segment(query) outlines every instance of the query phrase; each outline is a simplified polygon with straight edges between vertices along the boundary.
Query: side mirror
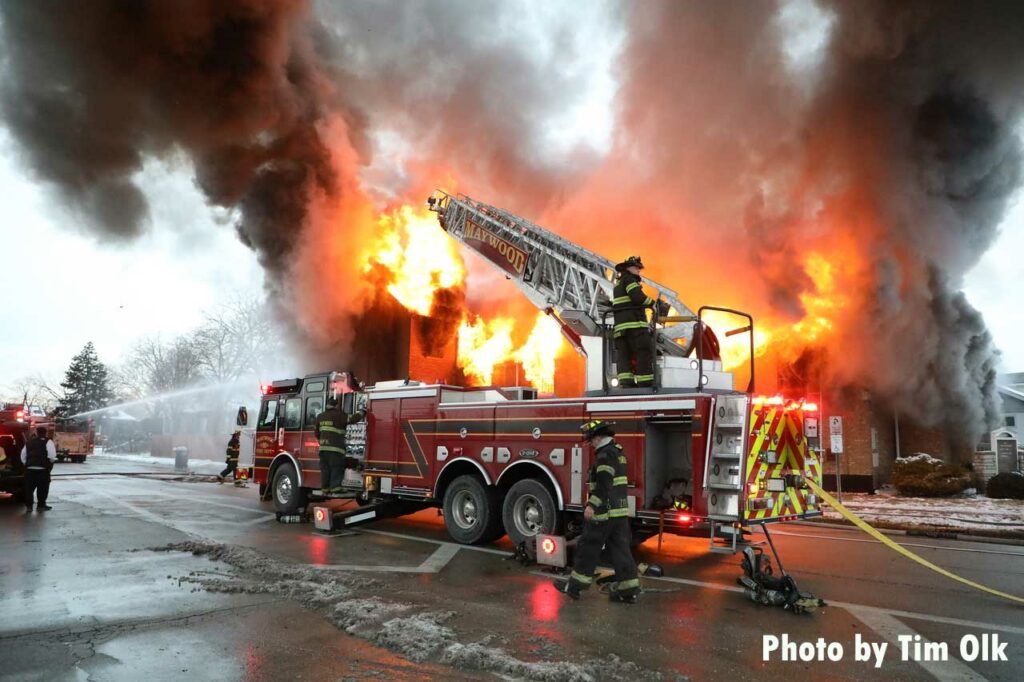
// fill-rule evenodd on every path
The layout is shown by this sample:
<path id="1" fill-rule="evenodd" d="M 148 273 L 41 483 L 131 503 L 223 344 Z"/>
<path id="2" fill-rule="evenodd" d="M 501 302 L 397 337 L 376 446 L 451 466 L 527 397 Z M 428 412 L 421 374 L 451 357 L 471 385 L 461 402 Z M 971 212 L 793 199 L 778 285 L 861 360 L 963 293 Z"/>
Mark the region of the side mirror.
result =
<path id="1" fill-rule="evenodd" d="M 236 419 L 236 425 L 241 426 L 247 426 L 248 421 L 247 408 L 244 406 L 239 406 Z"/>

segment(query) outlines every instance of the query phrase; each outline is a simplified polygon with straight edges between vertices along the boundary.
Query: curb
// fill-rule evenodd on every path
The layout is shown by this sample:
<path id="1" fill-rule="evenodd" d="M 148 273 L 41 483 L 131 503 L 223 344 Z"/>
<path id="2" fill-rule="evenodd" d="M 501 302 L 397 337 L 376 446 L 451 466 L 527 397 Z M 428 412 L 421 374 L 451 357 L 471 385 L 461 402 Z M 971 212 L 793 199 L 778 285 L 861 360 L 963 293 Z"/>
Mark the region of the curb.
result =
<path id="1" fill-rule="evenodd" d="M 963 541 L 1006 545 L 1017 546 L 1024 546 L 1024 539 L 983 536 L 950 532 L 936 531 L 932 532 L 897 529 L 887 529 L 877 528 L 879 532 L 885 535 L 895 536 L 926 537 L 938 539 L 947 539 Z M 851 524 L 809 521 L 792 521 L 793 525 L 846 530 L 858 530 Z"/>

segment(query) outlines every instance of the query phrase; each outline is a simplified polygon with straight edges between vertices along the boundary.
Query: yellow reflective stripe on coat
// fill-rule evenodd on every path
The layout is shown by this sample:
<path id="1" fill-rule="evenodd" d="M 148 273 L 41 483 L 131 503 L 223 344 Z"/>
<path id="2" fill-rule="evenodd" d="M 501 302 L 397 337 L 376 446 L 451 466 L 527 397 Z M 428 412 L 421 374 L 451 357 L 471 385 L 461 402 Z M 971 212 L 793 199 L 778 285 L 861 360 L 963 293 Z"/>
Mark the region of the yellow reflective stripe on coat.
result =
<path id="1" fill-rule="evenodd" d="M 613 305 L 617 305 L 629 303 L 631 299 L 629 296 L 621 296 L 613 298 L 612 303 Z"/>
<path id="2" fill-rule="evenodd" d="M 608 513 L 595 514 L 596 513 L 591 517 L 591 521 L 606 521 L 609 517 Z"/>
<path id="3" fill-rule="evenodd" d="M 616 588 L 620 591 L 636 588 L 640 588 L 640 581 L 638 577 L 633 579 L 629 579 L 616 583 Z"/>
<path id="4" fill-rule="evenodd" d="M 632 282 L 628 284 L 627 284 L 625 288 L 626 292 L 629 292 L 636 288 L 641 288 L 641 284 L 638 282 Z"/>
<path id="5" fill-rule="evenodd" d="M 590 495 L 588 499 L 588 504 L 596 506 L 600 506 L 603 502 L 601 498 L 595 495 Z"/>
<path id="6" fill-rule="evenodd" d="M 628 482 L 627 476 L 618 476 L 613 478 L 613 486 L 627 486 Z"/>
<path id="7" fill-rule="evenodd" d="M 346 431 L 333 426 L 327 423 L 322 423 L 318 426 L 321 432 L 329 432 L 341 434 L 346 433 Z"/>
<path id="8" fill-rule="evenodd" d="M 597 466 L 595 472 L 599 473 L 603 472 L 608 473 L 614 476 L 616 470 L 610 465 L 602 465 Z"/>
<path id="9" fill-rule="evenodd" d="M 647 327 L 649 323 L 642 321 L 632 321 L 628 322 L 619 323 L 614 325 L 614 331 L 621 331 L 631 329 L 642 329 Z"/>
<path id="10" fill-rule="evenodd" d="M 872 537 L 909 559 L 931 570 L 951 579 L 979 590 L 1017 603 L 1024 604 L 1024 598 L 1009 594 L 980 584 L 957 575 L 932 563 L 897 543 L 887 536 L 881 533 L 854 514 L 823 489 L 813 480 L 805 477 L 805 481 L 813 491 L 845 518 Z"/>
<path id="11" fill-rule="evenodd" d="M 628 508 L 617 508 L 609 510 L 608 514 L 608 518 L 617 518 L 624 517 L 628 516 Z"/>

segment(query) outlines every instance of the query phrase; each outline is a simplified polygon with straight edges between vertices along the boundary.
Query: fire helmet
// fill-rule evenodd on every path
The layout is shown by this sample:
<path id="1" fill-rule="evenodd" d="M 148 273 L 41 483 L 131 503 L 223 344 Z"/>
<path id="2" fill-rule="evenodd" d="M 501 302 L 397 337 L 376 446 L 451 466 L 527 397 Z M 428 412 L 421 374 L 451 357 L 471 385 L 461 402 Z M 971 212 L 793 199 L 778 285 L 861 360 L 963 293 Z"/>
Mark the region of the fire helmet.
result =
<path id="1" fill-rule="evenodd" d="M 635 256 L 630 256 L 622 262 L 618 263 L 615 267 L 616 271 L 621 272 L 625 272 L 630 267 L 634 266 L 640 269 L 644 268 L 641 257 L 633 255 Z"/>
<path id="2" fill-rule="evenodd" d="M 581 432 L 582 440 L 586 441 L 597 436 L 615 436 L 613 428 L 615 422 L 607 422 L 599 419 L 589 421 L 579 426 Z"/>

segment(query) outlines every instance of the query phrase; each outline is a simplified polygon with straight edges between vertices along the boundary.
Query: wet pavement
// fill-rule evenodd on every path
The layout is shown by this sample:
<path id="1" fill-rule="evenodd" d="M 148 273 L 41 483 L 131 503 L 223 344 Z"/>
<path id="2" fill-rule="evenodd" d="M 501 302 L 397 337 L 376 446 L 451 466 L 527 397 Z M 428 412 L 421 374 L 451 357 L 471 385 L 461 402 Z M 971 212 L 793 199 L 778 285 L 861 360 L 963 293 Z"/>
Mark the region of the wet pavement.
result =
<path id="1" fill-rule="evenodd" d="M 51 489 L 52 512 L 24 514 L 19 504 L 0 500 L 0 680 L 252 679 L 650 679 L 789 678 L 794 675 L 841 679 L 968 679 L 1017 680 L 1024 653 L 1024 608 L 973 590 L 917 566 L 856 531 L 787 525 L 773 534 L 784 561 L 801 586 L 831 604 L 817 614 L 801 616 L 749 603 L 737 589 L 738 558 L 707 553 L 707 539 L 667 537 L 659 553 L 656 538 L 640 546 L 639 557 L 663 565 L 665 579 L 645 579 L 642 602 L 635 606 L 612 604 L 595 590 L 574 603 L 554 590 L 544 572 L 506 560 L 508 541 L 469 549 L 450 543 L 436 510 L 364 527 L 356 534 L 330 537 L 316 534 L 310 525 L 279 524 L 254 489 L 142 476 L 57 477 Z M 908 537 L 897 540 L 952 572 L 1011 593 L 1024 594 L 1024 547 Z M 845 647 L 842 661 L 763 661 L 765 634 L 814 643 L 820 637 Z M 1010 661 L 962 663 L 957 655 L 961 636 L 997 634 Z M 916 635 L 949 645 L 950 661 L 901 661 L 895 638 Z M 94 458 L 83 464 L 59 464 L 54 473 L 170 471 L 160 465 Z M 880 668 L 854 659 L 854 637 L 870 642 L 893 641 Z"/>

